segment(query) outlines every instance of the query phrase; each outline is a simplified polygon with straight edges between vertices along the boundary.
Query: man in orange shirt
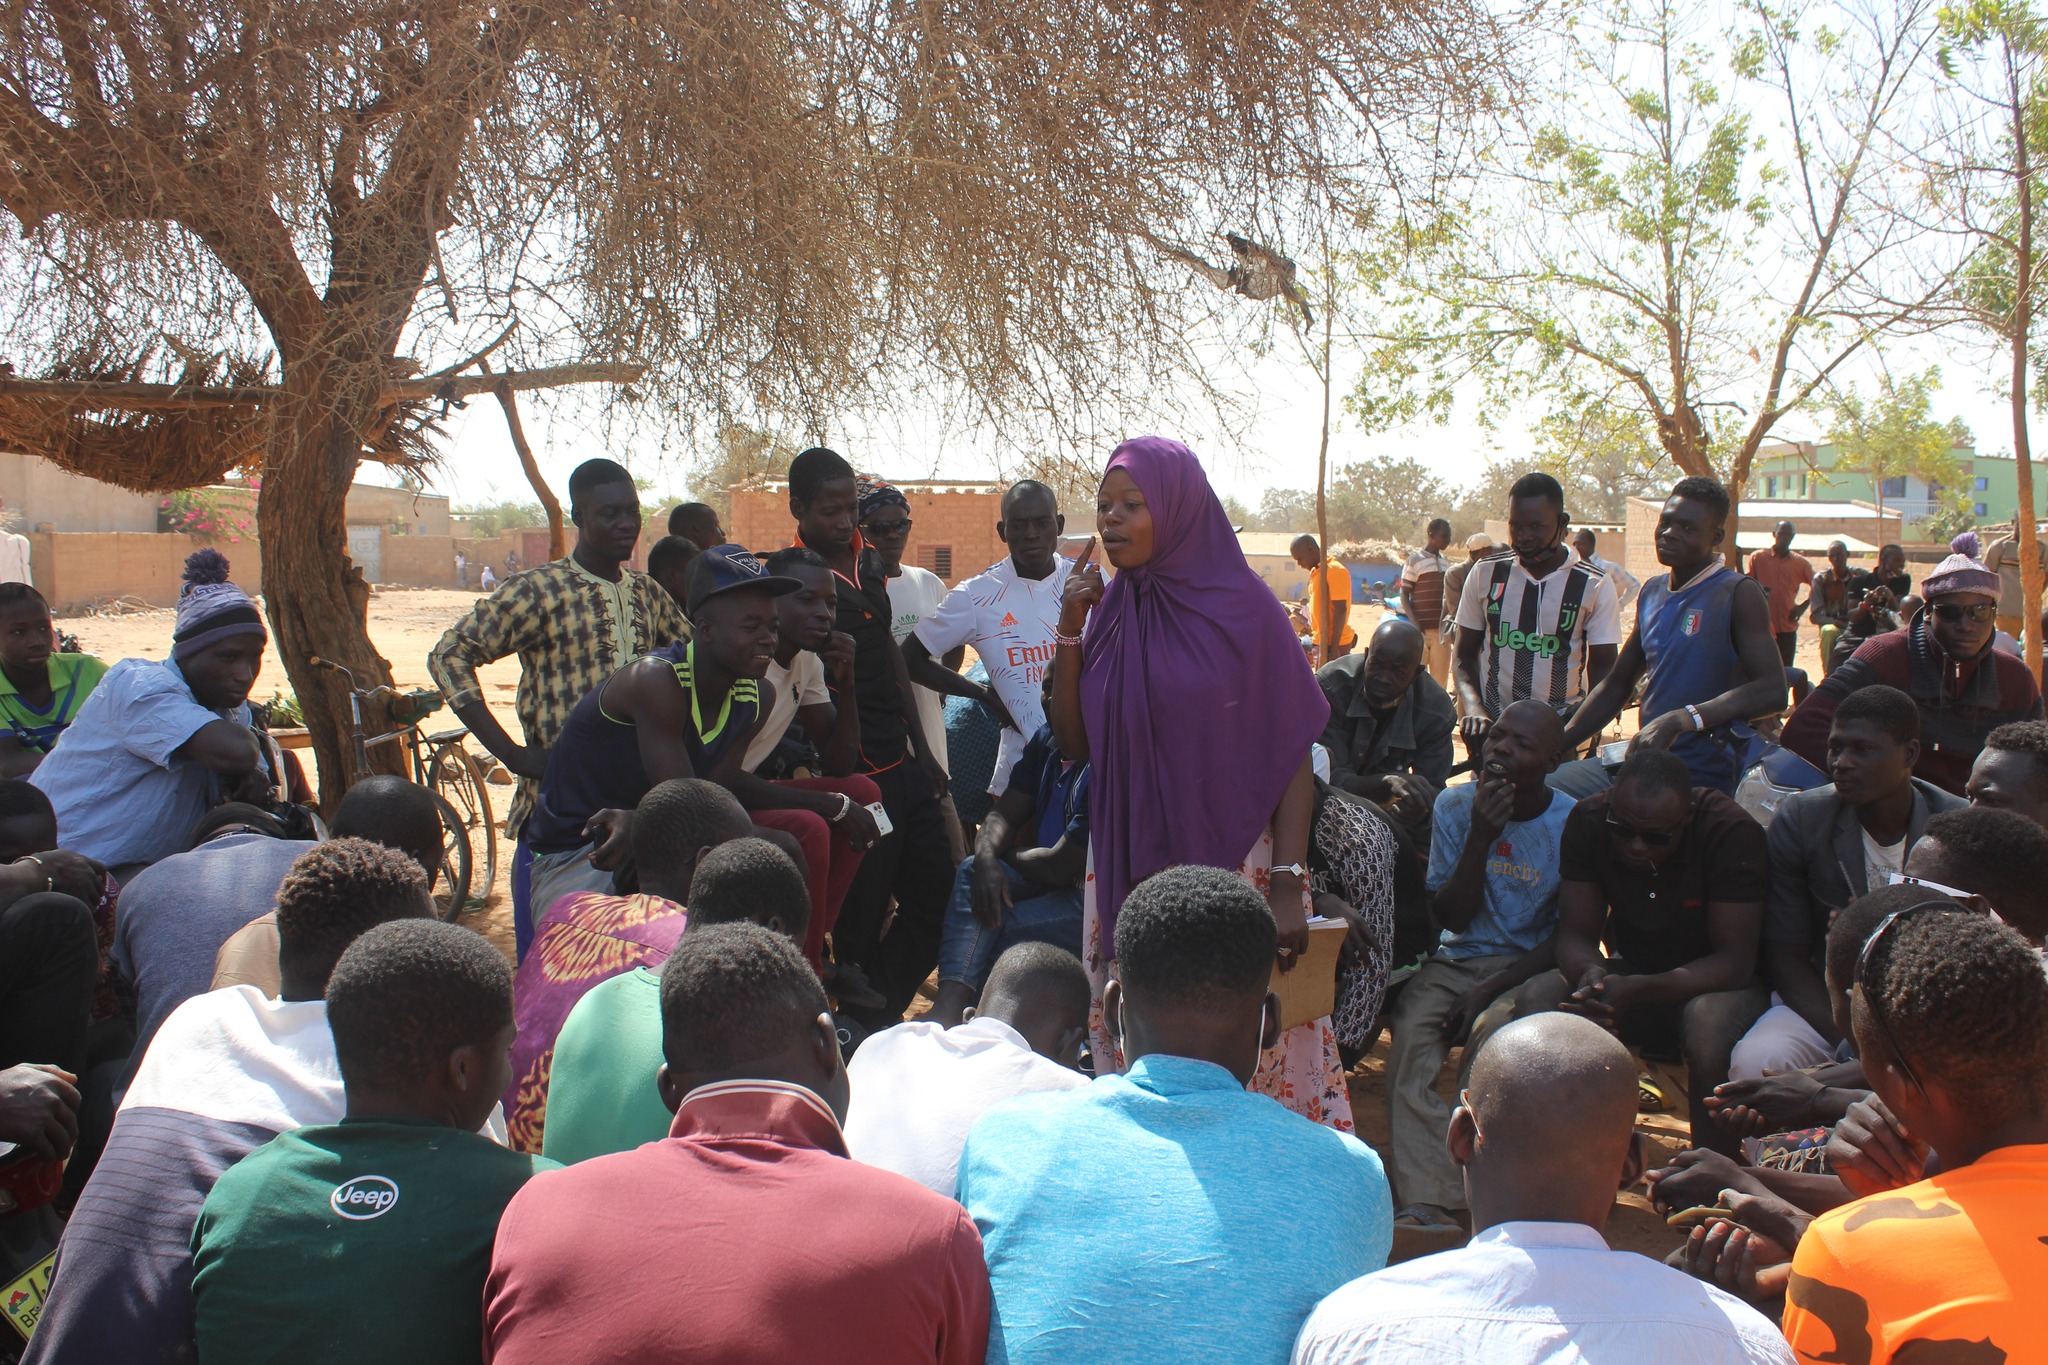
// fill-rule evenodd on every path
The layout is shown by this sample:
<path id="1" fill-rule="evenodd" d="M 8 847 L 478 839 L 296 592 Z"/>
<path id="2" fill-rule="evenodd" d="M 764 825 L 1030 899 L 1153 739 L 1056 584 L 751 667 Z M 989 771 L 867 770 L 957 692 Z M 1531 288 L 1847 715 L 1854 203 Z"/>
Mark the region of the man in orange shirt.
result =
<path id="1" fill-rule="evenodd" d="M 1310 574 L 1309 617 L 1316 650 L 1313 666 L 1319 667 L 1351 652 L 1358 640 L 1349 620 L 1352 602 L 1352 586 L 1348 568 L 1323 552 L 1315 536 L 1301 535 L 1291 544 L 1291 554 L 1299 566 Z"/>
<path id="2" fill-rule="evenodd" d="M 1987 917 L 1955 914 L 1953 903 L 1932 893 L 1880 923 L 1861 950 L 1851 995 L 1853 1031 L 1867 1078 L 1912 1148 L 1891 1153 L 1903 1181 L 1925 1168 L 1935 1174 L 1895 1189 L 1866 1189 L 1866 1196 L 1816 1218 L 1797 1244 L 1786 1301 L 1784 1330 L 1800 1362 L 2033 1361 L 2048 1358 L 2048 1329 L 2034 1296 L 2048 1279 L 2048 981 L 2039 955 L 2016 931 Z"/>
<path id="3" fill-rule="evenodd" d="M 1776 524 L 1773 546 L 1752 556 L 1747 574 L 1765 588 L 1768 603 L 1771 627 L 1784 665 L 1792 667 L 1796 652 L 1800 619 L 1811 602 L 1798 596 L 1802 589 L 1810 590 L 1815 575 L 1811 562 L 1790 548 L 1797 529 L 1788 519 Z"/>

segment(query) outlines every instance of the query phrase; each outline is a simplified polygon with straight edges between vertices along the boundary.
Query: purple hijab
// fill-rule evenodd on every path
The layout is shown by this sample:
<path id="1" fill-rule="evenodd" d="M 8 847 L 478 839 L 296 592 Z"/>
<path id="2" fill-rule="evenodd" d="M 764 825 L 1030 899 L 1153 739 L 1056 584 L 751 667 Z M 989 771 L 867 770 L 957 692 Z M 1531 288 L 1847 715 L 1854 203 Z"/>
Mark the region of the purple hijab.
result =
<path id="1" fill-rule="evenodd" d="M 1086 628 L 1081 700 L 1091 756 L 1090 822 L 1098 907 L 1106 955 L 1113 955 L 1115 917 L 1128 892 L 1147 876 L 1178 863 L 1236 869 L 1252 849 L 1328 718 L 1328 706 L 1282 605 L 1247 564 L 1227 517 L 1195 455 L 1180 442 L 1144 436 L 1118 446 L 1106 469 L 1124 468 L 1142 492 L 1152 517 L 1154 552 L 1148 564 L 1117 572 Z"/>

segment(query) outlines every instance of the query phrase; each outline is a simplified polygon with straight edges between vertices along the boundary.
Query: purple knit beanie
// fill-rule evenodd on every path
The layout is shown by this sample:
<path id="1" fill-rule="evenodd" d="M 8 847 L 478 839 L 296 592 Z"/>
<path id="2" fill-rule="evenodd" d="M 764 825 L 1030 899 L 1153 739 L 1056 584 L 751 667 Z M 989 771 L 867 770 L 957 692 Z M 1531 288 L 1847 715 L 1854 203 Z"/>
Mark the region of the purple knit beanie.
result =
<path id="1" fill-rule="evenodd" d="M 185 659 L 229 637 L 251 634 L 267 638 L 267 630 L 253 601 L 244 591 L 229 581 L 230 563 L 218 550 L 209 547 L 196 551 L 187 558 L 183 573 L 184 586 L 178 603 L 172 655 L 174 659 Z"/>
<path id="2" fill-rule="evenodd" d="M 1950 547 L 1952 552 L 1924 577 L 1921 585 L 1923 598 L 1930 600 L 1941 595 L 1957 593 L 1983 593 L 1996 598 L 2001 590 L 1999 576 L 1976 557 L 1978 538 L 1974 532 L 1964 532 L 1953 539 Z"/>

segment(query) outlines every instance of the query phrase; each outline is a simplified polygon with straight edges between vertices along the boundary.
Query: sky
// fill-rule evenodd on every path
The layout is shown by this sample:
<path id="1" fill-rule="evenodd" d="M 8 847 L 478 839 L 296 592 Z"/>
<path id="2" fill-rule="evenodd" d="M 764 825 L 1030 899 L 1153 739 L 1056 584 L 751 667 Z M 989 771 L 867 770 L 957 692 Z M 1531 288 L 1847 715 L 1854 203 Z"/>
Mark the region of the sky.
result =
<path id="1" fill-rule="evenodd" d="M 1168 429 L 1202 456 L 1220 490 L 1255 508 L 1267 487 L 1312 488 L 1319 435 L 1321 391 L 1296 349 L 1284 343 L 1242 362 L 1213 342 L 1213 372 L 1242 375 L 1228 386 L 1252 411 L 1242 443 L 1226 442 L 1200 429 Z M 1338 403 L 1331 442 L 1331 468 L 1373 458 L 1414 458 L 1455 487 L 1473 485 L 1491 460 L 1519 461 L 1530 456 L 1540 405 L 1512 409 L 1490 429 L 1480 421 L 1480 393 L 1465 393 L 1447 421 L 1367 434 L 1346 419 Z M 688 450 L 667 449 L 657 432 L 634 433 L 632 421 L 604 424 L 599 394 L 522 395 L 523 418 L 544 474 L 560 494 L 574 465 L 595 455 L 610 455 L 652 482 L 654 495 L 675 498 L 686 493 Z M 827 439 L 859 468 L 897 479 L 987 479 L 1004 473 L 987 443 L 952 421 L 927 389 L 904 393 L 886 421 L 832 431 Z M 2010 410 L 1998 391 L 2001 357 L 1972 337 L 1936 337 L 1886 342 L 1881 351 L 1866 349 L 1839 371 L 1836 379 L 1870 394 L 1882 369 L 1914 373 L 1938 363 L 1944 381 L 1932 414 L 1938 422 L 1961 416 L 1986 454 L 2011 451 Z M 496 402 L 482 397 L 448 418 L 445 466 L 435 474 L 435 486 L 459 504 L 530 498 Z M 1743 86 L 1743 99 L 1755 99 L 1750 126 L 1762 141 L 1751 168 L 1785 159 L 1781 121 L 1758 87 Z M 1728 0 L 1709 0 L 1685 15 L 1689 38 L 1718 51 L 1737 10 Z M 1749 270 L 1760 278 L 1803 276 L 1806 262 L 1776 253 L 1766 232 Z M 1790 439 L 1825 438 L 1827 413 L 1810 407 L 1781 419 L 1772 436 Z M 1575 111 L 1574 85 L 1555 93 L 1561 118 L 1598 122 Z M 1356 379 L 1359 356 L 1345 363 L 1339 350 L 1339 397 Z M 1151 423 L 1134 413 L 1129 435 L 1143 434 Z"/>
<path id="2" fill-rule="evenodd" d="M 1243 447 L 1206 444 L 1196 432 L 1172 431 L 1202 455 L 1219 489 L 1255 509 L 1266 487 L 1312 488 L 1319 435 L 1320 389 L 1306 367 L 1268 356 L 1250 368 L 1241 392 L 1256 412 Z M 1413 457 L 1457 487 L 1477 482 L 1491 458 L 1526 459 L 1533 446 L 1530 428 L 1540 409 L 1515 410 L 1492 431 L 1480 424 L 1476 396 L 1467 395 L 1447 422 L 1367 435 L 1335 412 L 1330 467 L 1367 459 Z M 596 394 L 551 397 L 532 393 L 521 397 L 522 418 L 544 475 L 564 499 L 568 474 L 581 461 L 601 454 L 617 459 L 653 483 L 653 493 L 673 501 L 687 491 L 687 451 L 664 450 L 656 437 L 606 439 Z M 999 474 L 993 454 L 952 429 L 941 413 L 911 407 L 884 428 L 850 430 L 834 444 L 858 466 L 895 478 L 988 479 Z M 448 416 L 444 463 L 431 482 L 458 505 L 498 501 L 532 499 L 496 401 L 485 397 Z M 1978 450 L 1989 453 L 2011 450 L 2009 407 L 1996 389 L 1996 359 L 1976 347 L 1958 348 L 1934 339 L 1889 346 L 1883 360 L 1896 370 L 1941 364 L 1944 383 L 1933 414 L 1941 422 L 1960 415 L 1976 434 Z M 1810 440 L 1825 434 L 1825 413 L 1805 410 L 1781 420 L 1773 435 Z M 1874 386 L 1877 368 L 1867 360 L 1847 376 L 1867 392 Z M 1348 386 L 1358 367 L 1340 367 L 1340 383 Z"/>

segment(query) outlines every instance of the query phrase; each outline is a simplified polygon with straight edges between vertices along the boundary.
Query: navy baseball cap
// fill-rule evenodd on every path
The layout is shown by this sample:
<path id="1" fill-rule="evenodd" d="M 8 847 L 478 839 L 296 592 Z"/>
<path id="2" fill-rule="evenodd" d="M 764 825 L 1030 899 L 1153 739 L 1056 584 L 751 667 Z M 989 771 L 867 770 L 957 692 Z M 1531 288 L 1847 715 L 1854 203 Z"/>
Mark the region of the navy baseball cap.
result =
<path id="1" fill-rule="evenodd" d="M 778 597 L 798 590 L 804 585 L 795 578 L 768 574 L 760 560 L 744 547 L 733 543 L 708 548 L 691 562 L 686 577 L 687 612 L 693 617 L 704 602 L 715 596 L 741 588 L 758 588 Z"/>

